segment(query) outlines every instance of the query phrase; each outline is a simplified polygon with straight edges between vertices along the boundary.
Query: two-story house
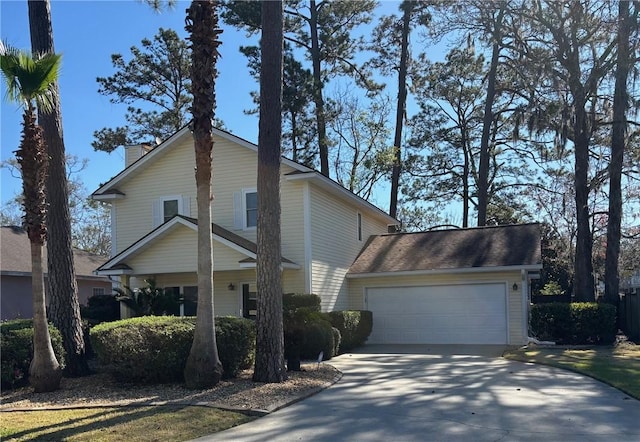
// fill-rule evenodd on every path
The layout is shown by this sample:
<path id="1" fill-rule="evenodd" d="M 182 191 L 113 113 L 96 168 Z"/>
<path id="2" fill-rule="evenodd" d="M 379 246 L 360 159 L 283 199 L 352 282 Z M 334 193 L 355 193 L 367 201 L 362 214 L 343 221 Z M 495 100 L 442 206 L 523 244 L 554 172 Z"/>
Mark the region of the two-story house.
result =
<path id="1" fill-rule="evenodd" d="M 283 292 L 314 293 L 322 297 L 322 310 L 367 309 L 374 311 L 374 330 L 370 342 L 519 343 L 526 341 L 528 271 L 540 269 L 538 225 L 531 225 L 407 234 L 391 233 L 399 221 L 314 170 L 283 158 L 281 170 L 281 212 Z M 173 287 L 185 297 L 185 314 L 194 314 L 197 295 L 197 263 L 195 161 L 192 135 L 187 126 L 156 147 L 132 146 L 126 148 L 125 169 L 94 192 L 93 199 L 111 202 L 113 251 L 111 259 L 96 270 L 98 274 L 119 277 L 122 284 L 132 288 L 144 286 L 146 279 L 154 279 L 159 287 Z M 214 255 L 214 298 L 216 314 L 251 317 L 254 313 L 256 296 L 257 146 L 227 132 L 214 130 L 212 201 Z M 509 247 L 511 240 L 518 241 L 517 248 Z M 470 260 L 480 249 L 483 256 Z"/>

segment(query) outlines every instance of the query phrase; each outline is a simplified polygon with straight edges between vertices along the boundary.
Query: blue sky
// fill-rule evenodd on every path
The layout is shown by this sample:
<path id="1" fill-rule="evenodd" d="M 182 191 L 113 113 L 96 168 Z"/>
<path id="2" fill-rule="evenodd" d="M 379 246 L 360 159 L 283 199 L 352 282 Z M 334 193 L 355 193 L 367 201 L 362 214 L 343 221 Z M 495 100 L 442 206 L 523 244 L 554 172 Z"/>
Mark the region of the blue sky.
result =
<path id="1" fill-rule="evenodd" d="M 55 50 L 63 55 L 60 81 L 63 127 L 66 152 L 89 159 L 89 166 L 80 175 L 88 191 L 92 191 L 121 170 L 124 164 L 122 147 L 111 154 L 95 152 L 91 146 L 94 131 L 104 127 L 113 127 L 124 124 L 124 106 L 111 104 L 108 98 L 98 94 L 96 77 L 112 75 L 113 71 L 110 59 L 111 53 L 121 53 L 128 60 L 131 46 L 139 46 L 142 38 L 152 38 L 160 27 L 173 29 L 185 38 L 184 22 L 185 12 L 188 2 L 178 2 L 174 9 L 157 14 L 140 1 L 53 1 L 51 6 Z M 257 117 L 244 115 L 242 110 L 251 106 L 249 91 L 257 87 L 247 72 L 245 59 L 238 51 L 239 45 L 248 43 L 243 33 L 225 27 L 221 49 L 222 57 L 218 64 L 220 75 L 217 85 L 218 115 L 234 133 L 251 141 L 257 141 Z M 27 1 L 2 1 L 0 3 L 0 24 L 2 40 L 18 48 L 30 49 Z M 3 84 L 1 112 L 1 159 L 5 160 L 14 156 L 20 137 L 21 109 L 3 99 L 6 91 Z M 21 191 L 21 180 L 11 177 L 8 170 L 3 168 L 1 186 L 2 203 Z"/>
<path id="2" fill-rule="evenodd" d="M 99 94 L 96 77 L 112 75 L 111 54 L 119 53 L 129 60 L 131 45 L 139 46 L 142 38 L 152 38 L 160 27 L 173 29 L 185 38 L 184 19 L 188 1 L 179 1 L 172 10 L 156 13 L 140 1 L 66 1 L 52 0 L 51 9 L 55 50 L 63 55 L 60 85 L 64 139 L 67 153 L 89 160 L 88 167 L 79 175 L 89 193 L 120 171 L 124 163 L 122 147 L 110 154 L 95 152 L 91 146 L 94 131 L 106 127 L 113 127 L 124 124 L 125 106 L 111 104 L 108 98 Z M 259 87 L 248 72 L 244 56 L 238 52 L 238 47 L 249 43 L 244 33 L 223 25 L 221 57 L 218 63 L 219 78 L 216 85 L 217 101 L 217 115 L 232 133 L 257 143 L 257 116 L 244 115 L 243 110 L 254 107 L 249 92 Z M 27 1 L 0 0 L 0 35 L 3 41 L 21 49 L 30 49 Z M 3 97 L 1 108 L 1 159 L 5 160 L 14 156 L 13 151 L 17 149 L 20 137 L 21 111 L 17 106 L 4 100 L 5 88 L 1 90 Z M 1 174 L 1 199 L 3 203 L 21 191 L 21 181 L 11 176 L 10 171 L 3 167 Z M 385 13 L 397 12 L 398 1 L 383 1 L 381 8 Z"/>

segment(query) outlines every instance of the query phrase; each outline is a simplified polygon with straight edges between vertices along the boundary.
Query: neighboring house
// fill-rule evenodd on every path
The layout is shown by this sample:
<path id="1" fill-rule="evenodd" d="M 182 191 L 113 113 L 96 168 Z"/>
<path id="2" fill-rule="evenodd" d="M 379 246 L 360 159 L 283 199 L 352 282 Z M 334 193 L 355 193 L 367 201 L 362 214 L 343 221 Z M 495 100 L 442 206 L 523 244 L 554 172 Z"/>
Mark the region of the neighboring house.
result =
<path id="1" fill-rule="evenodd" d="M 418 234 L 386 234 L 395 230 L 398 222 L 376 207 L 311 169 L 283 158 L 281 173 L 281 211 L 283 292 L 314 293 L 321 297 L 323 310 L 368 309 L 374 311 L 374 330 L 370 342 L 482 342 L 520 344 L 527 339 L 528 271 L 540 269 L 540 239 L 537 225 L 462 230 L 449 233 L 451 238 L 461 232 L 470 232 L 476 243 L 458 242 L 457 253 L 462 256 L 488 252 L 494 247 L 486 242 L 517 240 L 513 243 L 499 242 L 503 254 L 497 252 L 489 259 L 470 262 L 452 259 L 443 266 L 426 267 L 424 256 L 437 256 L 432 248 L 412 239 L 424 235 L 448 235 L 437 232 Z M 185 298 L 185 314 L 194 314 L 197 295 L 197 231 L 193 138 L 187 126 L 156 147 L 130 146 L 126 148 L 125 169 L 94 192 L 93 199 L 112 203 L 112 258 L 97 270 L 98 274 L 119 277 L 122 284 L 131 288 L 143 287 L 146 279 L 154 279 L 158 287 L 172 288 Z M 256 282 L 257 146 L 224 131 L 214 130 L 212 226 L 214 249 L 214 294 L 216 314 L 251 317 L 255 314 Z M 447 332 L 459 319 L 445 321 L 442 334 L 415 331 L 432 325 L 431 315 L 448 314 L 444 308 L 462 309 L 464 317 L 486 312 L 484 322 L 474 319 L 471 323 L 481 328 L 469 334 Z M 394 306 L 404 305 L 417 316 L 407 323 L 402 317 L 389 318 L 387 300 Z M 442 297 L 441 286 L 454 291 L 449 302 L 444 298 L 432 303 L 433 296 Z M 413 244 L 403 264 L 396 262 L 398 254 L 408 250 L 405 242 Z M 508 247 L 522 248 L 524 241 L 529 248 L 526 256 L 519 256 Z M 365 257 L 374 255 L 373 262 L 389 262 L 380 266 L 365 263 Z M 392 331 L 396 320 L 401 322 L 400 330 Z M 488 322 L 499 331 L 489 331 Z M 410 266 L 421 262 L 419 269 Z"/>
<path id="2" fill-rule="evenodd" d="M 33 313 L 32 304 L 32 289 L 30 243 L 26 231 L 20 227 L 12 226 L 4 226 L 1 228 L 0 245 L 1 253 L 0 274 L 1 319 L 31 318 Z M 95 269 L 106 262 L 108 258 L 83 251 L 78 249 L 73 249 L 74 261 L 78 291 L 79 303 L 86 305 L 89 297 L 98 294 L 112 294 L 112 282 L 108 277 L 94 275 Z M 47 269 L 46 246 L 43 252 L 43 268 Z M 47 276 L 45 272 L 45 288 L 48 297 Z"/>

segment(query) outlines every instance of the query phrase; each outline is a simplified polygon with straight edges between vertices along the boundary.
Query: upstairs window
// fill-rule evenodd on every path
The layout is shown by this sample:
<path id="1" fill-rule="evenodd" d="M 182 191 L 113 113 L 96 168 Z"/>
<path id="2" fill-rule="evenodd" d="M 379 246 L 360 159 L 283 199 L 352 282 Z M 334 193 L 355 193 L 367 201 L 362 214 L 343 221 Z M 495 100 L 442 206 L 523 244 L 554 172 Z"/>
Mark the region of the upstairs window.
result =
<path id="1" fill-rule="evenodd" d="M 166 222 L 179 213 L 179 199 L 166 199 L 162 201 L 163 205 L 163 222 Z"/>
<path id="2" fill-rule="evenodd" d="M 362 217 L 361 213 L 357 213 L 357 237 L 358 241 L 362 241 Z"/>
<path id="3" fill-rule="evenodd" d="M 190 200 L 189 196 L 175 195 L 161 197 L 153 201 L 152 205 L 153 219 L 153 228 L 157 227 L 173 218 L 175 215 L 181 215 L 190 216 Z"/>
<path id="4" fill-rule="evenodd" d="M 257 227 L 257 215 L 258 211 L 257 202 L 257 191 L 247 191 L 244 195 L 244 202 L 245 206 L 244 210 L 245 214 L 245 228 L 253 228 Z"/>

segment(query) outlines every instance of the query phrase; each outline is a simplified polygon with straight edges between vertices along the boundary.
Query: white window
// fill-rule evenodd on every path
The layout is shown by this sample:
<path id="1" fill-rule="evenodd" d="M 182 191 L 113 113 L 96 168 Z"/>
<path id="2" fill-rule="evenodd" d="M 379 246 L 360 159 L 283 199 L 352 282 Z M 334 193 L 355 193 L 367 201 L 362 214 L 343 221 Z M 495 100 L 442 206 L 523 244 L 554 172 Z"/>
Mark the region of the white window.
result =
<path id="1" fill-rule="evenodd" d="M 175 216 L 180 212 L 180 200 L 176 199 L 167 199 L 162 201 L 162 219 L 165 223 Z"/>
<path id="2" fill-rule="evenodd" d="M 154 228 L 168 221 L 176 215 L 181 215 L 190 216 L 189 197 L 184 197 L 180 195 L 174 195 L 172 196 L 165 196 L 153 201 L 153 226 Z"/>
<path id="3" fill-rule="evenodd" d="M 101 287 L 93 287 L 92 290 L 92 295 L 95 296 L 100 296 L 105 295 L 105 288 Z"/>
<path id="4" fill-rule="evenodd" d="M 257 226 L 257 190 L 254 188 L 249 188 L 233 193 L 234 219 L 234 230 L 254 230 Z"/>
<path id="5" fill-rule="evenodd" d="M 257 227 L 257 215 L 258 211 L 257 200 L 257 192 L 254 190 L 244 190 L 243 193 L 243 205 L 244 227 L 246 229 L 254 228 Z"/>
<path id="6" fill-rule="evenodd" d="M 357 237 L 358 241 L 362 241 L 362 217 L 361 213 L 357 213 Z"/>

